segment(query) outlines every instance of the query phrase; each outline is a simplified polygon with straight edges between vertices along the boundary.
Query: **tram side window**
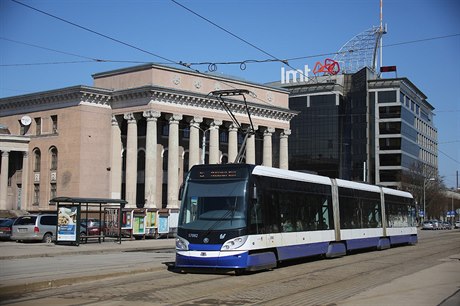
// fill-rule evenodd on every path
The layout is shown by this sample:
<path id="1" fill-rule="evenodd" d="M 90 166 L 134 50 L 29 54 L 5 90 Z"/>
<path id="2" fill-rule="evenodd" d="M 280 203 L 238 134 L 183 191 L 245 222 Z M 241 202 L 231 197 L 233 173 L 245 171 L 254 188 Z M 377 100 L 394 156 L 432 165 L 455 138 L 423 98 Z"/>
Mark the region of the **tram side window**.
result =
<path id="1" fill-rule="evenodd" d="M 340 227 L 343 229 L 347 229 L 362 228 L 362 224 L 361 220 L 362 220 L 361 212 L 359 208 L 359 199 L 347 196 L 339 196 L 340 223 Z"/>
<path id="2" fill-rule="evenodd" d="M 301 203 L 299 203 L 299 210 L 296 215 L 298 219 L 298 231 L 305 231 L 326 230 L 334 228 L 332 213 L 332 198 L 326 195 L 310 194 L 304 194 L 305 197 Z"/>
<path id="3" fill-rule="evenodd" d="M 413 207 L 410 199 L 406 198 L 399 197 L 391 195 L 385 195 L 385 204 L 387 224 L 388 228 L 403 227 L 410 227 L 415 226 L 415 210 Z"/>
<path id="4" fill-rule="evenodd" d="M 363 223 L 363 227 L 368 228 L 375 228 L 382 227 L 381 216 L 381 211 L 380 198 L 377 202 L 377 200 L 367 199 L 361 199 L 361 205 L 363 212 L 363 218 L 364 216 Z"/>
<path id="5" fill-rule="evenodd" d="M 250 222 L 249 233 L 252 234 L 261 234 L 265 233 L 264 223 L 263 219 L 264 215 L 264 209 L 263 202 L 261 202 L 261 198 L 260 195 L 258 199 L 251 202 L 249 214 L 250 216 Z"/>
<path id="6" fill-rule="evenodd" d="M 334 227 L 332 212 L 332 199 L 330 186 L 294 181 L 287 181 L 264 177 L 258 179 L 258 201 L 263 210 L 265 232 L 268 233 L 309 231 L 333 229 Z M 251 232 L 255 233 L 253 229 L 255 226 L 253 222 L 257 217 L 251 208 Z M 260 234 L 260 226 L 258 226 Z"/>
<path id="7" fill-rule="evenodd" d="M 280 231 L 279 209 L 278 207 L 279 199 L 278 194 L 273 190 L 267 190 L 264 196 L 265 210 L 264 208 L 265 230 L 268 233 L 279 233 Z"/>
<path id="8" fill-rule="evenodd" d="M 339 207 L 341 228 L 344 229 L 373 228 L 382 227 L 380 193 L 358 190 L 347 188 L 339 187 Z"/>

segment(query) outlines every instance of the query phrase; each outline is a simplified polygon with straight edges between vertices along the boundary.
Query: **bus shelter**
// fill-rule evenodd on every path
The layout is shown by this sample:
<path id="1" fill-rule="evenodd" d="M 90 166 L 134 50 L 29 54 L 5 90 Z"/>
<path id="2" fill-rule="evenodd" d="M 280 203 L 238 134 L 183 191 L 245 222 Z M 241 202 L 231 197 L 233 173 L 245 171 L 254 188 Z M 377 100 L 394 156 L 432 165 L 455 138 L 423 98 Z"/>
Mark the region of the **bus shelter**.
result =
<path id="1" fill-rule="evenodd" d="M 121 243 L 122 233 L 122 213 L 123 209 L 128 202 L 120 199 L 96 198 L 66 197 L 55 197 L 50 202 L 56 204 L 57 223 L 56 234 L 56 244 L 67 244 L 78 245 L 83 242 L 87 242 L 90 239 L 97 239 L 100 244 L 107 237 L 115 238 L 118 243 Z"/>

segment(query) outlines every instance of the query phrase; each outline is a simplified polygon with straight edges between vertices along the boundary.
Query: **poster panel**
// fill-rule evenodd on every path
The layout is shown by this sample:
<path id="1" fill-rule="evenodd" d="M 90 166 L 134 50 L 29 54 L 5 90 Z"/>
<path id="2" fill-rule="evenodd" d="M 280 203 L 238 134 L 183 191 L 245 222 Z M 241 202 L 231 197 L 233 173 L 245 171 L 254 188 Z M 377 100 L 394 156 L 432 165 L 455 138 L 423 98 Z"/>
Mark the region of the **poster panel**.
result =
<path id="1" fill-rule="evenodd" d="M 145 228 L 152 228 L 156 227 L 156 212 L 154 211 L 149 211 L 146 213 L 145 224 Z"/>
<path id="2" fill-rule="evenodd" d="M 133 221 L 133 234 L 136 235 L 142 235 L 145 233 L 144 220 L 144 216 L 134 216 Z"/>
<path id="3" fill-rule="evenodd" d="M 169 233 L 169 216 L 167 215 L 159 215 L 158 222 L 159 220 L 158 229 L 158 233 L 162 233 L 161 234 L 165 233 Z"/>
<path id="4" fill-rule="evenodd" d="M 132 229 L 132 211 L 123 211 L 122 214 L 122 229 Z"/>
<path id="5" fill-rule="evenodd" d="M 77 220 L 79 220 L 79 206 L 67 206 L 65 207 L 59 207 L 58 214 L 57 237 L 57 241 L 77 242 Z"/>

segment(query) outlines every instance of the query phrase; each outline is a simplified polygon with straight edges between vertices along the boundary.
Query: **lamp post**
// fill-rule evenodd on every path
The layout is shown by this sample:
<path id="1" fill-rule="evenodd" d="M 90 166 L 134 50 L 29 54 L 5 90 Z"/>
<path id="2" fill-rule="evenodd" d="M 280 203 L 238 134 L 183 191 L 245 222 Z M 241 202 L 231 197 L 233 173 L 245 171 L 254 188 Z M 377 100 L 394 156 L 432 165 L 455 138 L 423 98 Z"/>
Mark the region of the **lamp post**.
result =
<path id="1" fill-rule="evenodd" d="M 428 178 L 430 179 L 424 178 L 423 191 L 423 205 L 424 211 L 423 220 L 424 222 L 427 214 L 426 211 L 426 186 L 429 181 L 435 181 L 435 178 Z"/>
<path id="2" fill-rule="evenodd" d="M 197 129 L 203 133 L 202 136 L 202 145 L 201 160 L 201 164 L 205 164 L 205 160 L 206 142 L 206 132 L 210 131 L 210 128 L 206 129 L 202 129 L 202 128 L 196 125 L 191 125 L 192 128 L 196 128 Z"/>
<path id="3" fill-rule="evenodd" d="M 211 129 L 208 129 L 204 130 L 200 128 L 200 129 L 203 133 L 202 140 L 202 153 L 201 160 L 202 164 L 205 164 L 205 159 L 206 143 L 206 132 L 207 132 Z"/>

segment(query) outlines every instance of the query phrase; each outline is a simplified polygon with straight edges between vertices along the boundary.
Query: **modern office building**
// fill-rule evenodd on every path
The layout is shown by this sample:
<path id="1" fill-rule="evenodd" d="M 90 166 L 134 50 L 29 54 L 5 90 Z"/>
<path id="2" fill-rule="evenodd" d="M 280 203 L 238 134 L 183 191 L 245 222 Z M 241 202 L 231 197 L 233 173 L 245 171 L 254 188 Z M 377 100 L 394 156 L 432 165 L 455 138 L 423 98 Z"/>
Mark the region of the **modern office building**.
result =
<path id="1" fill-rule="evenodd" d="M 244 162 L 284 168 L 288 168 L 288 137 L 290 133 L 290 121 L 297 113 L 288 109 L 288 91 L 226 77 L 199 73 L 188 70 L 148 64 L 93 75 L 94 86 L 77 86 L 0 99 L 0 148 L 1 152 L 0 195 L 0 210 L 17 210 L 39 211 L 56 210 L 48 201 L 56 196 L 119 198 L 127 200 L 129 207 L 164 208 L 177 208 L 179 188 L 185 174 L 191 166 L 201 163 L 223 163 L 235 161 L 244 138 L 244 130 L 251 125 L 246 111 L 250 112 L 256 134 L 248 138 Z M 233 122 L 221 103 L 226 104 L 241 126 Z"/>
<path id="2" fill-rule="evenodd" d="M 404 173 L 421 164 L 427 172 L 437 173 L 438 164 L 437 151 L 437 131 L 433 123 L 434 108 L 427 100 L 426 96 L 408 78 L 382 78 L 368 68 L 364 68 L 354 73 L 347 73 L 310 78 L 284 79 L 283 82 L 269 84 L 290 90 L 289 108 L 300 113 L 291 120 L 291 135 L 289 145 L 290 170 L 309 171 L 332 177 L 364 182 L 395 188 L 401 187 L 401 178 Z"/>

